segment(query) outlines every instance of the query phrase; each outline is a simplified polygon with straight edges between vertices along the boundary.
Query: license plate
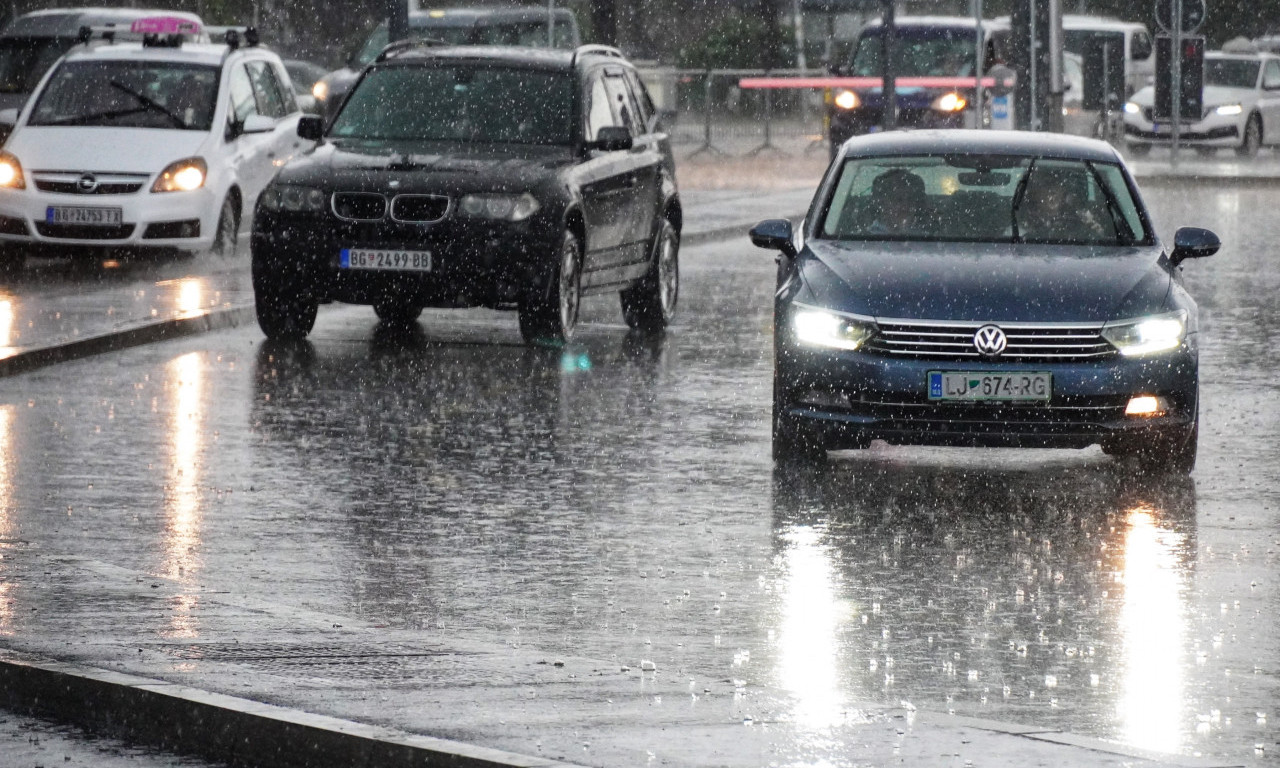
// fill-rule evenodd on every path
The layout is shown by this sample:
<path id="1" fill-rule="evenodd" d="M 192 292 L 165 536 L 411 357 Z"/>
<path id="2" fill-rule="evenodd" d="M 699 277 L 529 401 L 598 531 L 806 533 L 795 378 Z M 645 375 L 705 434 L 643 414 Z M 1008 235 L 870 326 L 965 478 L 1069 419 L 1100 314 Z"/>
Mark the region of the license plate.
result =
<path id="1" fill-rule="evenodd" d="M 368 270 L 415 271 L 426 272 L 432 270 L 432 253 L 428 251 L 347 248 L 340 251 L 339 265 L 341 269 Z"/>
<path id="2" fill-rule="evenodd" d="M 122 209 L 117 207 L 48 206 L 46 212 L 46 222 L 56 224 L 70 224 L 98 226 L 117 226 L 122 224 Z"/>
<path id="3" fill-rule="evenodd" d="M 1025 401 L 1049 401 L 1052 390 L 1052 374 L 1045 372 L 970 372 L 930 371 L 928 375 L 929 400 L 981 401 L 986 400 Z"/>

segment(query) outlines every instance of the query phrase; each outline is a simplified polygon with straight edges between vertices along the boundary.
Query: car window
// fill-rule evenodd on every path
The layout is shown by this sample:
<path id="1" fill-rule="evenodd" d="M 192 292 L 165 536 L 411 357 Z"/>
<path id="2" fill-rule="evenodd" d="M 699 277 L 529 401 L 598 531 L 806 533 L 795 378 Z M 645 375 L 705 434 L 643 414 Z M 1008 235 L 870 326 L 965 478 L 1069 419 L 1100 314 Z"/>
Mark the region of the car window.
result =
<path id="1" fill-rule="evenodd" d="M 1280 61 L 1272 60 L 1268 60 L 1264 73 L 1264 78 L 1263 87 L 1267 89 L 1273 89 L 1280 88 Z"/>
<path id="2" fill-rule="evenodd" d="M 655 128 L 654 119 L 656 115 L 656 110 L 648 92 L 643 83 L 634 71 L 627 70 L 627 80 L 633 95 L 635 103 L 638 109 L 638 117 L 640 122 L 645 128 L 645 132 L 652 132 Z"/>
<path id="3" fill-rule="evenodd" d="M 335 119 L 328 135 L 332 138 L 376 141 L 403 140 L 565 145 L 572 141 L 573 80 L 568 73 L 470 64 L 434 66 L 380 66 L 365 74 Z"/>
<path id="4" fill-rule="evenodd" d="M 28 93 L 33 90 L 47 70 L 68 50 L 76 44 L 75 38 L 24 37 L 0 39 L 0 93 Z"/>
<path id="5" fill-rule="evenodd" d="M 218 84 L 218 69 L 211 66 L 164 62 L 126 61 L 71 61 L 61 64 L 38 97 L 29 122 L 33 125 L 63 125 L 198 130 L 208 131 L 211 127 Z"/>
<path id="6" fill-rule="evenodd" d="M 1148 244 L 1152 242 L 1143 216 L 1119 165 L 1060 159 L 974 155 L 942 157 L 908 156 L 900 157 L 851 158 L 844 163 L 818 228 L 819 237 L 843 240 L 893 240 L 1015 242 L 1094 245 Z"/>
<path id="7" fill-rule="evenodd" d="M 283 93 L 285 89 L 280 84 L 272 67 L 266 61 L 252 61 L 246 63 L 246 69 L 250 78 L 258 113 L 265 116 L 278 119 L 286 115 L 287 111 Z"/>
<path id="8" fill-rule="evenodd" d="M 276 81 L 283 104 L 286 115 L 299 111 L 296 99 L 296 93 L 291 76 L 283 64 L 272 62 L 270 68 Z"/>
<path id="9" fill-rule="evenodd" d="M 257 102 L 251 81 L 243 65 L 235 65 L 230 73 L 229 86 L 230 110 L 234 121 L 242 124 L 248 116 L 258 113 Z"/>
<path id="10" fill-rule="evenodd" d="M 627 127 L 633 136 L 637 136 L 647 133 L 638 116 L 638 109 L 633 100 L 632 95 L 622 72 L 614 73 L 607 73 L 603 79 L 609 100 L 612 105 L 617 124 Z"/>
<path id="11" fill-rule="evenodd" d="M 1247 59 L 1219 58 L 1206 58 L 1203 67 L 1203 76 L 1205 85 L 1252 89 L 1257 87 L 1260 65 L 1260 61 Z"/>
<path id="12" fill-rule="evenodd" d="M 1152 53 L 1152 44 L 1150 36 L 1144 31 L 1138 30 L 1133 33 L 1131 44 L 1131 59 L 1139 61 L 1148 59 Z"/>
<path id="13" fill-rule="evenodd" d="M 610 98 L 604 83 L 604 77 L 602 73 L 597 73 L 592 77 L 588 100 L 586 136 L 592 140 L 598 137 L 599 130 L 604 127 L 622 124 L 615 121 L 614 113 L 610 103 Z"/>

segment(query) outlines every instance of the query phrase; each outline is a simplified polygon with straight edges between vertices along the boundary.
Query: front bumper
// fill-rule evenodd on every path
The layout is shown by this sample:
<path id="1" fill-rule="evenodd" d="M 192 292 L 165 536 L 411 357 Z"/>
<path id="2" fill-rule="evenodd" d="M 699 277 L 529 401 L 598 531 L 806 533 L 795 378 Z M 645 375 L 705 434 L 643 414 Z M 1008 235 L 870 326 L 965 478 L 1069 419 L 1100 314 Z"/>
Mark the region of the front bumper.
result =
<path id="1" fill-rule="evenodd" d="M 1240 145 L 1243 135 L 1241 117 L 1211 115 L 1197 122 L 1182 124 L 1179 133 L 1179 141 L 1187 144 L 1211 147 L 1234 147 Z M 1154 123 L 1140 116 L 1126 114 L 1124 126 L 1126 140 L 1130 143 L 1165 145 L 1172 143 L 1172 126 L 1167 122 Z"/>
<path id="2" fill-rule="evenodd" d="M 146 188 L 129 194 L 67 194 L 47 192 L 35 188 L 29 179 L 26 190 L 0 189 L 0 243 L 28 245 L 34 250 L 96 248 L 120 249 L 147 248 L 177 249 L 195 251 L 211 247 L 216 234 L 220 203 L 213 191 L 206 187 L 186 192 L 151 193 Z M 122 224 L 117 226 L 55 224 L 47 220 L 50 206 L 95 207 L 120 208 Z"/>
<path id="3" fill-rule="evenodd" d="M 251 241 L 254 281 L 270 281 L 277 288 L 318 299 L 368 305 L 390 299 L 433 307 L 487 306 L 507 309 L 547 285 L 561 231 L 535 217 L 525 222 L 501 223 L 452 217 L 431 225 L 395 223 L 387 220 L 374 223 L 345 222 L 330 216 L 300 216 L 258 211 Z M 340 268 L 340 251 L 345 248 L 391 249 L 432 252 L 430 272 L 353 270 Z"/>
<path id="4" fill-rule="evenodd" d="M 779 357 L 776 374 L 783 398 L 776 406 L 782 415 L 821 435 L 828 448 L 863 446 L 873 438 L 900 444 L 1005 447 L 1079 448 L 1098 443 L 1109 446 L 1138 444 L 1186 430 L 1195 419 L 1197 394 L 1197 357 L 1192 334 L 1182 348 L 1170 354 L 1139 358 L 1111 357 L 1103 360 L 1072 363 L 1004 363 L 890 358 L 859 352 L 819 351 L 806 347 L 787 347 Z M 962 402 L 929 400 L 927 382 L 929 371 L 1048 372 L 1052 374 L 1052 396 L 1047 402 Z M 1140 418 L 1124 415 L 1128 400 L 1137 394 L 1164 397 L 1170 407 L 1164 416 Z"/>

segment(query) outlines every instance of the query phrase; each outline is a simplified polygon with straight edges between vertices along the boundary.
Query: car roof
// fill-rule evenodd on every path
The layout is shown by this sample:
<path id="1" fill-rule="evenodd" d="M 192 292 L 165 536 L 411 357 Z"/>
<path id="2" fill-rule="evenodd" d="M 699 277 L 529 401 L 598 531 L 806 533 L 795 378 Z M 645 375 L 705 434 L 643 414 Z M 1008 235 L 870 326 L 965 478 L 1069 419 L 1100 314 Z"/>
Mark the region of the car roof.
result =
<path id="1" fill-rule="evenodd" d="M 1063 28 L 1075 30 L 1130 31 L 1140 29 L 1147 31 L 1146 25 L 1139 22 L 1124 21 L 1113 17 L 1104 17 L 1076 14 L 1064 14 L 1062 18 Z"/>
<path id="2" fill-rule="evenodd" d="M 225 44 L 187 43 L 179 47 L 145 46 L 139 42 L 125 42 L 121 43 L 74 49 L 67 54 L 67 61 L 98 60 L 121 61 L 166 61 L 204 64 L 217 66 L 221 64 L 226 57 L 229 49 Z M 269 56 L 275 56 L 269 50 L 258 47 L 244 47 L 236 50 L 243 52 L 259 51 Z"/>
<path id="3" fill-rule="evenodd" d="M 973 29 L 976 23 L 974 17 L 935 15 L 925 15 L 921 16 L 895 16 L 894 22 L 895 26 L 922 26 L 953 27 Z M 983 27 L 996 28 L 1007 26 L 1007 20 L 995 19 L 983 19 Z M 884 23 L 880 16 L 868 22 L 867 27 L 879 27 Z"/>
<path id="4" fill-rule="evenodd" d="M 547 18 L 547 9 L 532 6 L 515 8 L 450 8 L 412 10 L 409 15 L 410 26 L 414 28 L 427 27 L 466 27 L 491 24 L 500 24 L 525 21 L 537 21 Z M 572 15 L 568 8 L 557 8 L 554 13 L 558 23 Z"/>
<path id="5" fill-rule="evenodd" d="M 153 9 L 131 8 L 80 8 L 76 9 L 51 9 L 31 12 L 15 18 L 0 34 L 5 37 L 76 37 L 81 26 L 97 26 L 130 22 L 143 18 L 164 16 L 180 18 L 201 23 L 201 18 L 193 13 Z"/>
<path id="6" fill-rule="evenodd" d="M 956 154 L 989 154 L 1115 162 L 1119 159 L 1113 147 L 1100 140 L 1077 136 L 1040 132 L 966 129 L 895 131 L 858 136 L 846 143 L 847 154 L 854 156 L 934 155 Z"/>
<path id="7" fill-rule="evenodd" d="M 604 62 L 622 65 L 630 63 L 620 56 L 604 55 L 598 50 L 590 50 L 585 46 L 577 51 L 571 50 L 512 46 L 447 46 L 415 45 L 392 53 L 385 61 L 392 62 L 433 61 L 443 60 L 477 62 L 487 62 L 543 69 L 559 69 L 568 70 L 572 67 L 589 62 Z"/>
<path id="8" fill-rule="evenodd" d="M 1269 52 L 1245 51 L 1219 51 L 1208 51 L 1204 54 L 1206 59 L 1231 60 L 1262 61 L 1280 58 L 1276 55 Z"/>

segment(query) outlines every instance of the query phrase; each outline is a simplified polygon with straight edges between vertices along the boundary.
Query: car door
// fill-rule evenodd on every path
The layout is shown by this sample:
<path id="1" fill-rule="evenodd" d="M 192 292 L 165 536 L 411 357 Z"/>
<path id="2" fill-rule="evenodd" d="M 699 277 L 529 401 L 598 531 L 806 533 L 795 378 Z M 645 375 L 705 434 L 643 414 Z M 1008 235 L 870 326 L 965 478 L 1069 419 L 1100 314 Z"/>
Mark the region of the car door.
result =
<path id="1" fill-rule="evenodd" d="M 251 206 L 256 200 L 257 196 L 275 174 L 295 153 L 302 140 L 296 134 L 296 126 L 299 113 L 290 89 L 286 88 L 272 61 L 262 59 L 248 61 L 245 65 L 254 93 L 258 114 L 271 118 L 275 121 L 274 128 L 264 136 L 265 161 L 267 165 L 260 177 L 255 172 L 255 178 L 261 180 L 253 189 L 245 189 L 246 203 Z"/>
<path id="2" fill-rule="evenodd" d="M 251 211 L 258 195 L 275 173 L 270 155 L 273 151 L 275 138 L 272 133 L 243 133 L 243 127 L 248 119 L 261 114 L 251 77 L 244 61 L 237 61 L 231 67 L 228 82 L 228 97 L 230 101 L 226 133 L 229 170 L 240 185 L 242 197 L 242 209 L 246 212 Z"/>
<path id="3" fill-rule="evenodd" d="M 634 141 L 631 152 L 636 180 L 632 225 L 627 262 L 638 266 L 641 275 L 649 259 L 651 242 L 658 218 L 661 214 L 663 168 L 667 138 L 660 130 L 655 109 L 634 70 L 626 69 L 622 80 L 625 90 L 625 108 L 630 120 Z"/>
<path id="4" fill-rule="evenodd" d="M 1280 59 L 1265 59 L 1261 80 L 1261 87 L 1257 104 L 1258 110 L 1263 120 L 1263 142 L 1269 144 L 1280 144 Z"/>
<path id="5" fill-rule="evenodd" d="M 586 223 L 586 241 L 584 245 L 583 288 L 617 281 L 616 266 L 626 260 L 624 252 L 629 240 L 630 217 L 634 211 L 636 178 L 632 171 L 631 152 L 591 149 L 579 169 L 584 219 Z M 584 91 L 584 136 L 587 141 L 594 141 L 603 127 L 623 125 L 615 112 L 605 83 L 606 75 L 604 68 L 597 68 L 587 76 Z"/>

